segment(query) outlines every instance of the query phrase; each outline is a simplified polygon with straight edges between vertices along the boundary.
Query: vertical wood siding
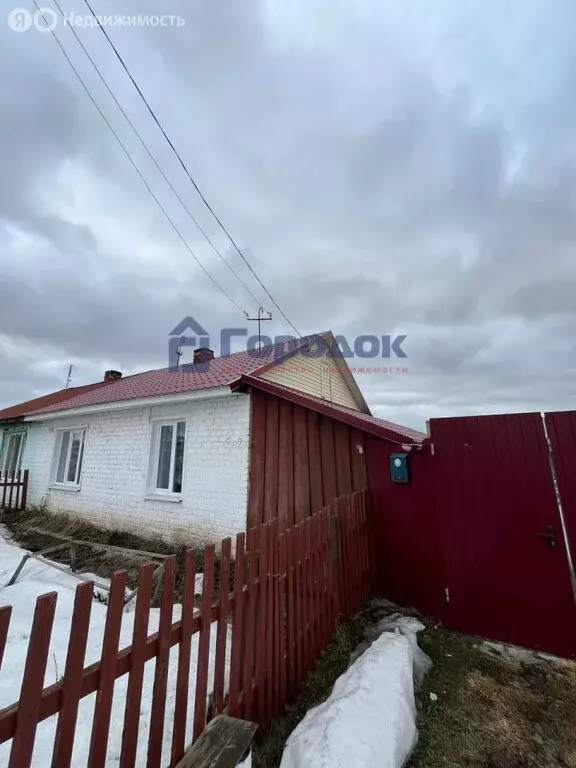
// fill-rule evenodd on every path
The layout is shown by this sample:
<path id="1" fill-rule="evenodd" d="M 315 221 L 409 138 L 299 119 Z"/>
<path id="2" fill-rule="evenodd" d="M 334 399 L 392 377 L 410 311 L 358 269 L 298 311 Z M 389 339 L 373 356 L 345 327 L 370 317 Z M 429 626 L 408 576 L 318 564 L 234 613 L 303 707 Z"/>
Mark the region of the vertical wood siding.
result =
<path id="1" fill-rule="evenodd" d="M 338 496 L 361 490 L 367 486 L 367 475 L 363 433 L 329 417 L 257 390 L 252 391 L 252 426 L 248 528 L 278 518 L 281 528 L 300 523 L 309 517 L 312 511 L 331 504 Z"/>

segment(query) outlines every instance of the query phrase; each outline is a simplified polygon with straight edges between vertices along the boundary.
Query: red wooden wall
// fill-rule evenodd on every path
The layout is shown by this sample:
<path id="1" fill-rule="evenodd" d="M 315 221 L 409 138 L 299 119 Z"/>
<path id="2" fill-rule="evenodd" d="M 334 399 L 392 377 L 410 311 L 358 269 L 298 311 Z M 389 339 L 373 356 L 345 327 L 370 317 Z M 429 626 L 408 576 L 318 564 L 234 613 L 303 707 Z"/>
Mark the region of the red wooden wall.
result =
<path id="1" fill-rule="evenodd" d="M 271 394 L 254 389 L 252 395 L 251 450 L 248 516 L 248 528 L 278 517 L 282 528 L 297 524 L 310 516 L 311 512 L 332 504 L 336 498 L 367 487 L 367 477 L 365 455 L 365 434 L 336 420 L 295 404 Z"/>

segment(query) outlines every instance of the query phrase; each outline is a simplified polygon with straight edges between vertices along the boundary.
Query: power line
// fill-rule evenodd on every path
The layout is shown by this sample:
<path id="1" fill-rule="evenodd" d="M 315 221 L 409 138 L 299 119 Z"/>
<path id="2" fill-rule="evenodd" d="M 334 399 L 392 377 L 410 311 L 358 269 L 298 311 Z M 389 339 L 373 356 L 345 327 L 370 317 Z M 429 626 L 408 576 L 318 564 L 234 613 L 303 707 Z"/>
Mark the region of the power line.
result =
<path id="1" fill-rule="evenodd" d="M 55 32 L 54 29 L 50 28 L 51 33 L 80 83 L 86 93 L 134 168 L 147 189 L 179 238 L 200 267 L 209 279 L 236 308 L 246 316 L 246 312 L 228 293 L 207 270 L 198 258 L 177 226 L 153 191 L 135 162 L 124 144 L 92 95 Z M 39 13 L 44 17 L 42 10 L 38 4 L 37 0 L 32 0 Z"/>
<path id="2" fill-rule="evenodd" d="M 89 1 L 83 0 L 115 54 L 118 60 L 134 86 L 151 116 L 160 130 L 204 204 L 220 227 L 238 254 L 281 315 L 298 336 L 302 338 L 300 333 L 283 311 L 246 258 L 230 233 L 205 197 L 196 181 L 195 181 L 179 153 L 168 135 L 159 120 L 127 66 L 112 40 L 102 24 L 98 23 L 98 19 Z"/>
<path id="3" fill-rule="evenodd" d="M 178 200 L 181 205 L 213 250 L 241 284 L 258 306 L 260 301 L 254 294 L 250 288 L 238 274 L 223 255 L 189 209 L 180 195 L 171 182 L 154 155 L 146 143 L 114 93 L 94 60 L 76 31 L 74 25 L 69 25 L 71 31 L 98 75 L 101 81 L 133 131 L 142 146 Z M 63 10 L 58 0 L 53 0 L 55 5 L 64 19 L 66 18 Z"/>

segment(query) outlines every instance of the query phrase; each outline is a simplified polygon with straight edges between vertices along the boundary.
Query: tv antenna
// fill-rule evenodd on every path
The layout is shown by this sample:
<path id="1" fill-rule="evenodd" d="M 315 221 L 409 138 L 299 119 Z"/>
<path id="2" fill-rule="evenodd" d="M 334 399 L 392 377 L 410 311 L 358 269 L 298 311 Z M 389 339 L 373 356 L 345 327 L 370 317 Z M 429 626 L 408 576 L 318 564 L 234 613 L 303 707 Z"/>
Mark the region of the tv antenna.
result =
<path id="1" fill-rule="evenodd" d="M 246 313 L 246 321 L 254 321 L 258 323 L 258 349 L 262 349 L 261 326 L 261 322 L 266 321 L 272 320 L 272 312 L 267 312 L 261 307 L 259 307 L 257 317 L 250 317 Z"/>
<path id="2" fill-rule="evenodd" d="M 72 376 L 73 364 L 70 364 L 69 366 L 65 389 L 68 389 L 71 382 Z"/>

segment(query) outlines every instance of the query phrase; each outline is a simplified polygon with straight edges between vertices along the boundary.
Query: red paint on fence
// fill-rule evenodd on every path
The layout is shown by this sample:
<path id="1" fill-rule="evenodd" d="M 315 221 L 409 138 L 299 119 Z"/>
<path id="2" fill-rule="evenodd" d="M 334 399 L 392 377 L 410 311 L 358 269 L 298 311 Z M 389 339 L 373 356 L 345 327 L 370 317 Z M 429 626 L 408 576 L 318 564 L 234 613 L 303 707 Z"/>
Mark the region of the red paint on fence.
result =
<path id="1" fill-rule="evenodd" d="M 295 527 L 283 528 L 277 519 L 249 531 L 246 551 L 244 534 L 239 534 L 236 541 L 233 590 L 229 590 L 231 540 L 222 542 L 219 592 L 213 602 L 215 550 L 213 544 L 204 549 L 204 581 L 200 612 L 194 609 L 195 552 L 186 553 L 182 620 L 172 623 L 175 561 L 169 558 L 164 569 L 159 631 L 147 636 L 154 572 L 154 565 L 141 566 L 131 647 L 118 650 L 126 577 L 122 571 L 113 576 L 100 662 L 83 669 L 89 626 L 92 584 L 82 584 L 77 588 L 64 679 L 42 691 L 56 599 L 55 593 L 38 599 L 20 701 L 0 712 L 0 744 L 13 737 L 10 768 L 27 768 L 31 761 L 37 723 L 58 712 L 52 767 L 70 766 L 79 701 L 97 691 L 88 765 L 101 766 L 105 764 L 111 719 L 115 679 L 128 674 L 120 761 L 124 768 L 133 768 L 136 763 L 145 662 L 156 659 L 150 728 L 147 743 L 148 766 L 160 766 L 165 728 L 171 730 L 165 716 L 170 649 L 179 644 L 177 677 L 170 763 L 173 767 L 184 755 L 190 700 L 189 682 L 192 636 L 198 633 L 198 654 L 192 737 L 196 739 L 206 725 L 208 695 L 213 693 L 213 713 L 222 712 L 254 719 L 265 728 L 297 695 L 298 689 L 330 639 L 337 620 L 334 583 L 347 584 L 347 599 L 340 612 L 358 611 L 367 594 L 371 565 L 362 553 L 367 551 L 368 529 L 366 516 L 362 514 L 364 494 L 356 494 L 349 500 L 338 503 L 337 522 L 329 506 Z M 217 623 L 213 691 L 209 686 L 211 625 Z M 227 621 L 233 620 L 229 675 L 230 689 L 225 691 Z M 10 608 L 1 608 L 0 613 L 0 653 L 5 643 L 10 623 Z M 336 522 L 341 535 L 339 556 L 334 557 L 332 525 Z"/>
<path id="2" fill-rule="evenodd" d="M 99 683 L 95 706 L 90 749 L 88 760 L 88 768 L 104 768 L 108 742 L 118 649 L 127 577 L 126 571 L 119 571 L 112 576 L 110 596 L 105 627 L 99 673 Z"/>
<path id="3" fill-rule="evenodd" d="M 147 768 L 160 768 L 161 761 L 165 714 L 170 647 L 170 635 L 172 623 L 172 614 L 174 599 L 174 585 L 176 558 L 172 557 L 165 561 L 163 578 L 159 625 L 159 649 L 156 659 L 150 723 L 150 733 L 148 749 Z"/>
<path id="4" fill-rule="evenodd" d="M 20 696 L 16 727 L 10 755 L 9 768 L 23 768 L 30 765 L 33 753 L 35 737 L 39 715 L 40 705 L 57 597 L 57 593 L 52 592 L 37 599 Z"/>
<path id="5" fill-rule="evenodd" d="M 208 673 L 210 648 L 211 609 L 212 603 L 214 579 L 215 547 L 211 545 L 205 549 L 203 586 L 201 608 L 201 622 L 198 646 L 197 671 L 196 683 L 194 717 L 193 722 L 193 738 L 196 739 L 200 735 L 206 724 L 206 702 L 208 690 Z"/>
<path id="6" fill-rule="evenodd" d="M 144 668 L 146 659 L 146 648 L 154 572 L 154 564 L 146 564 L 140 567 L 132 641 L 131 666 L 129 674 L 121 751 L 121 765 L 125 768 L 134 768 L 136 762 L 138 730 L 143 683 Z"/>
<path id="7" fill-rule="evenodd" d="M 93 597 L 93 582 L 82 584 L 76 590 L 63 683 L 63 699 L 58 721 L 52 760 L 52 768 L 68 768 L 71 762 L 80 696 Z"/>
<path id="8" fill-rule="evenodd" d="M 186 552 L 184 571 L 184 588 L 182 610 L 182 633 L 179 646 L 176 695 L 175 700 L 174 722 L 171 752 L 171 764 L 172 768 L 178 763 L 185 750 L 185 740 L 188 706 L 189 680 L 193 626 L 194 602 L 196 567 L 196 553 L 190 550 Z"/>

